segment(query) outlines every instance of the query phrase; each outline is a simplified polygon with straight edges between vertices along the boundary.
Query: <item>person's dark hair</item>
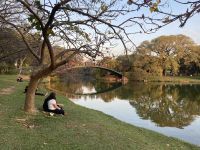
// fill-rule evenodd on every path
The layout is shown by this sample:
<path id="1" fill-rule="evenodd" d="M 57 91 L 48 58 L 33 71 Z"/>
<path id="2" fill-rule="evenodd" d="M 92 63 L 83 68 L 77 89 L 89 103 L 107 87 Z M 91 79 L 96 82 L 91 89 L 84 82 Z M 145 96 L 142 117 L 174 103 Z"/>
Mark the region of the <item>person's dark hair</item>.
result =
<path id="1" fill-rule="evenodd" d="M 47 98 L 45 99 L 51 100 L 52 99 L 56 99 L 56 93 L 55 92 L 51 92 Z"/>

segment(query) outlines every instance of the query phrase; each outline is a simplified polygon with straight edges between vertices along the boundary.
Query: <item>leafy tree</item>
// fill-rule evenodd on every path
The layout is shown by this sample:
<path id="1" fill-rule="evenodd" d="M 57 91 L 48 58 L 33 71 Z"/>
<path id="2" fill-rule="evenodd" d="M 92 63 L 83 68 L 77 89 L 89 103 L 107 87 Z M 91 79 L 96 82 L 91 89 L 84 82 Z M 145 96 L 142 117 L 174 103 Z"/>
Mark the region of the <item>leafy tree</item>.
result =
<path id="1" fill-rule="evenodd" d="M 179 72 L 179 68 L 183 67 L 184 64 L 185 66 L 186 61 L 192 62 L 193 58 L 197 63 L 199 57 L 195 51 L 195 47 L 197 47 L 193 41 L 188 37 L 183 35 L 173 35 L 169 36 L 161 36 L 149 42 L 148 41 L 144 41 L 137 49 L 136 53 L 138 56 L 138 60 L 133 63 L 139 64 L 141 61 L 141 65 L 140 67 L 148 72 L 153 73 L 159 72 L 160 68 L 162 71 L 162 75 L 166 75 L 167 71 L 169 71 L 171 75 L 177 75 Z"/>
<path id="2" fill-rule="evenodd" d="M 117 70 L 122 71 L 120 72 L 125 72 L 130 71 L 131 67 L 131 64 L 129 60 L 128 56 L 122 55 L 120 56 L 118 56 L 116 60 L 117 64 L 116 68 L 117 66 Z"/>
<path id="3" fill-rule="evenodd" d="M 150 42 L 146 41 L 144 41 L 137 49 L 135 53 L 130 56 L 131 57 L 132 69 L 134 75 L 135 73 L 136 77 L 135 75 L 136 79 L 138 74 L 142 79 L 141 72 L 143 72 L 143 76 L 147 76 L 148 74 L 146 73 L 149 73 L 153 75 L 158 75 L 158 76 L 162 75 L 162 69 L 158 62 L 158 58 L 156 57 L 151 55 L 151 51 L 147 48 L 150 46 Z M 139 71 L 140 73 L 137 72 Z"/>
<path id="4" fill-rule="evenodd" d="M 109 57 L 104 57 L 104 58 L 100 60 L 97 64 L 101 66 L 102 66 L 112 69 L 116 69 L 117 64 L 117 60 L 115 58 Z"/>
<path id="5" fill-rule="evenodd" d="M 129 45 L 134 43 L 130 39 L 130 27 L 134 26 L 139 30 L 135 33 L 149 33 L 154 32 L 160 28 L 176 20 L 180 21 L 180 26 L 184 26 L 188 19 L 197 14 L 200 8 L 199 1 L 182 3 L 177 0 L 173 1 L 188 8 L 183 13 L 175 14 L 170 9 L 166 9 L 166 5 L 171 5 L 167 0 L 157 1 L 152 0 L 144 1 L 136 1 L 130 0 L 126 1 L 116 0 L 85 0 L 81 1 L 75 0 L 76 1 L 68 0 L 57 0 L 53 2 L 50 0 L 46 0 L 42 2 L 38 0 L 2 0 L 0 3 L 0 24 L 1 28 L 11 28 L 16 30 L 29 51 L 33 55 L 37 61 L 37 67 L 31 75 L 24 108 L 28 112 L 35 112 L 35 107 L 34 102 L 35 96 L 35 92 L 39 79 L 40 79 L 48 75 L 57 68 L 69 62 L 69 60 L 78 54 L 86 54 L 93 58 L 105 52 L 106 48 L 113 44 L 118 38 L 119 39 L 127 52 Z M 36 34 L 40 36 L 34 41 L 39 41 L 37 50 L 36 48 L 35 50 L 28 39 L 29 34 Z M 53 47 L 55 42 L 64 45 L 63 51 L 56 54 Z M 50 62 L 47 64 L 43 63 L 46 57 L 50 57 Z M 69 53 L 65 58 L 61 58 L 65 53 Z M 46 48 L 49 54 L 44 56 Z M 150 12 L 143 10 L 150 9 Z M 157 16 L 153 14 L 161 14 Z"/>
<path id="6" fill-rule="evenodd" d="M 23 41 L 21 39 L 19 35 L 15 30 L 7 28 L 2 29 L 1 27 L 0 32 L 0 61 L 1 63 L 5 63 L 12 68 L 16 67 L 14 66 L 15 64 L 18 69 L 19 67 L 19 73 L 21 73 L 22 69 L 22 67 L 26 61 L 27 64 L 29 62 L 30 64 L 32 60 L 30 53 L 27 50 L 27 48 Z M 31 43 L 31 38 L 29 35 L 29 40 Z M 32 44 L 34 44 L 33 41 Z M 30 57 L 31 59 L 29 59 Z"/>

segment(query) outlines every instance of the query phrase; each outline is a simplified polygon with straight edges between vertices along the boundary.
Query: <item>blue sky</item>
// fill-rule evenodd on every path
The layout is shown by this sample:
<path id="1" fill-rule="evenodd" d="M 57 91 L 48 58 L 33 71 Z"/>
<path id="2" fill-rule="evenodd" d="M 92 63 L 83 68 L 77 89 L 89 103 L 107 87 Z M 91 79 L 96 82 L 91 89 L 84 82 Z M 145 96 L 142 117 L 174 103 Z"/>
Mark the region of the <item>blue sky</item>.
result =
<path id="1" fill-rule="evenodd" d="M 145 33 L 133 35 L 132 39 L 133 41 L 136 45 L 137 46 L 142 42 L 146 40 L 151 40 L 157 37 L 164 35 L 173 35 L 182 34 L 190 37 L 196 44 L 200 45 L 200 13 L 198 14 L 197 14 L 188 20 L 184 27 L 180 28 L 180 26 L 179 28 L 180 22 L 177 21 L 170 24 L 160 29 L 155 33 L 149 34 L 143 34 Z M 179 4 L 173 2 L 170 8 L 165 8 L 167 9 L 171 9 L 173 12 L 178 14 L 186 12 L 187 8 Z M 118 55 L 119 54 L 123 54 L 122 47 L 120 46 L 116 47 Z M 144 13 L 151 14 L 150 11 L 146 10 L 149 11 Z M 169 0 L 169 2 L 172 2 L 172 0 Z M 184 1 L 186 0 L 182 0 Z M 120 49 L 122 50 L 119 50 Z M 116 55 L 116 52 L 115 53 Z"/>
<path id="2" fill-rule="evenodd" d="M 198 44 L 200 44 L 200 36 L 197 34 L 200 34 L 200 14 L 197 14 L 197 15 L 188 20 L 187 24 L 182 28 L 179 27 L 179 22 L 175 22 L 165 27 L 161 28 L 158 32 L 151 34 L 141 34 L 135 35 L 133 41 L 137 44 L 135 45 L 139 45 L 142 41 L 146 40 L 150 40 L 159 36 L 164 35 L 171 35 L 180 34 L 184 34 L 190 37 Z M 179 14 L 181 12 L 185 12 L 187 8 L 188 7 L 183 7 L 183 6 L 174 2 L 172 1 L 174 0 L 167 0 L 171 5 L 170 8 L 172 11 Z M 52 0 L 50 1 L 54 3 L 57 0 Z M 188 0 L 182 0 L 183 2 Z M 149 14 L 151 12 L 147 10 Z M 162 0 L 163 3 L 165 0 Z M 125 0 L 124 0 L 122 1 L 127 1 Z M 167 8 L 165 9 L 170 9 L 168 8 Z"/>
<path id="3" fill-rule="evenodd" d="M 179 22 L 175 22 L 158 30 L 156 33 L 148 34 L 138 34 L 133 36 L 133 41 L 136 45 L 137 46 L 142 42 L 146 40 L 150 40 L 149 41 L 157 37 L 164 35 L 173 35 L 182 34 L 190 37 L 196 44 L 200 45 L 200 14 L 194 17 L 189 20 L 188 21 L 184 27 L 180 28 L 179 25 L 180 25 Z M 118 55 L 123 54 L 124 54 L 122 46 L 117 46 L 115 50 L 117 49 L 117 53 L 116 50 L 114 53 Z"/>
<path id="4" fill-rule="evenodd" d="M 145 40 L 151 40 L 157 37 L 164 35 L 172 35 L 183 34 L 190 37 L 194 40 L 194 42 L 200 45 L 200 35 L 199 37 L 200 31 L 200 13 L 196 15 L 189 19 L 185 26 L 182 28 L 179 27 L 180 23 L 176 21 L 160 29 L 156 33 L 148 34 L 137 34 L 132 36 L 132 39 L 133 41 L 136 45 L 137 46 L 142 42 Z M 162 0 L 161 2 L 167 1 L 168 2 L 171 4 L 170 7 L 167 7 L 167 6 L 163 9 L 170 11 L 168 10 L 172 10 L 175 13 L 179 14 L 186 11 L 187 7 L 181 6 L 181 5 L 174 2 L 174 0 Z M 120 44 L 118 46 L 114 48 L 116 50 L 112 53 L 115 53 L 115 55 L 123 54 L 124 53 L 123 49 L 124 49 L 122 45 Z M 148 15 L 152 15 L 153 13 L 150 12 L 148 7 L 147 9 L 142 11 L 143 12 L 136 12 L 134 15 L 136 15 L 144 13 Z M 123 21 L 120 19 L 124 19 L 123 17 L 117 19 L 116 22 L 121 21 Z M 134 29 L 138 30 L 138 28 L 133 26 L 132 28 L 134 31 Z M 122 0 L 126 3 L 127 0 Z M 188 0 L 182 0 L 182 2 L 186 1 Z M 50 1 L 53 2 L 55 2 L 55 0 Z M 132 6 L 127 6 L 130 7 Z M 130 14 L 132 15 L 134 14 Z M 127 17 L 129 17 L 128 15 Z M 119 43 L 121 42 L 117 42 Z"/>
<path id="5" fill-rule="evenodd" d="M 137 45 L 141 43 L 142 41 L 146 40 L 150 40 L 159 36 L 164 35 L 171 35 L 182 34 L 186 35 L 190 37 L 194 40 L 194 42 L 200 45 L 200 14 L 195 16 L 189 20 L 188 21 L 185 26 L 181 28 L 179 27 L 180 23 L 179 22 L 175 22 L 169 25 L 162 28 L 158 31 L 156 33 L 148 34 L 143 34 L 133 36 L 136 37 L 133 39 Z"/>

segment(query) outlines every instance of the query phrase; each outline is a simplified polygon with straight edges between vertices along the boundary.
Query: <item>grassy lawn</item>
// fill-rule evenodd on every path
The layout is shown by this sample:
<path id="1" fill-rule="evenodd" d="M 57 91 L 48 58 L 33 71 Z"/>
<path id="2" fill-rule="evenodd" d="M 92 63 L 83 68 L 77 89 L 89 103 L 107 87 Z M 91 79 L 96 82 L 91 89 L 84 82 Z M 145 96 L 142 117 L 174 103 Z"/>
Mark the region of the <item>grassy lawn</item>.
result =
<path id="1" fill-rule="evenodd" d="M 64 104 L 64 108 L 67 113 L 67 116 L 49 116 L 41 111 L 33 115 L 27 114 L 23 111 L 23 107 L 25 96 L 23 93 L 24 89 L 28 82 L 26 81 L 19 83 L 16 82 L 16 76 L 10 75 L 0 75 L 0 149 L 5 150 L 20 149 L 24 150 L 28 149 L 32 149 L 36 150 L 41 149 L 53 150 L 57 149 L 59 150 L 63 149 L 76 150 L 96 150 L 94 149 L 103 150 L 128 150 L 126 149 L 135 150 L 166 150 L 170 149 L 173 150 L 179 149 L 183 150 L 196 149 L 200 149 L 200 148 L 173 138 L 167 137 L 157 133 L 141 128 L 136 127 L 122 122 L 115 119 L 114 118 L 97 111 L 88 109 L 74 104 L 65 97 L 61 95 L 57 96 L 58 102 Z M 41 109 L 44 97 L 40 96 L 36 96 L 36 108 Z"/>

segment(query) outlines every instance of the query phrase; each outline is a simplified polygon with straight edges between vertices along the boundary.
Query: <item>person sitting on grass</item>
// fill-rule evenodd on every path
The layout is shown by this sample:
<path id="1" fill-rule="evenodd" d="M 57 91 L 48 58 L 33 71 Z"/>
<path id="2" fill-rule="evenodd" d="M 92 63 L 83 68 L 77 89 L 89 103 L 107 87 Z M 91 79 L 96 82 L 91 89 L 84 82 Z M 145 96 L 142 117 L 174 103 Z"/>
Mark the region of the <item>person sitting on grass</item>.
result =
<path id="1" fill-rule="evenodd" d="M 17 82 L 23 82 L 23 78 L 19 76 L 17 79 Z"/>
<path id="2" fill-rule="evenodd" d="M 35 95 L 46 96 L 45 94 L 37 92 L 38 88 L 37 87 L 35 94 Z M 28 86 L 26 86 L 24 90 L 24 93 L 27 93 L 28 89 Z"/>
<path id="3" fill-rule="evenodd" d="M 56 114 L 60 114 L 64 115 L 64 111 L 61 106 L 58 105 L 56 101 L 56 94 L 53 92 L 51 92 L 48 97 L 44 100 L 43 106 L 43 110 L 47 112 L 52 112 Z"/>

